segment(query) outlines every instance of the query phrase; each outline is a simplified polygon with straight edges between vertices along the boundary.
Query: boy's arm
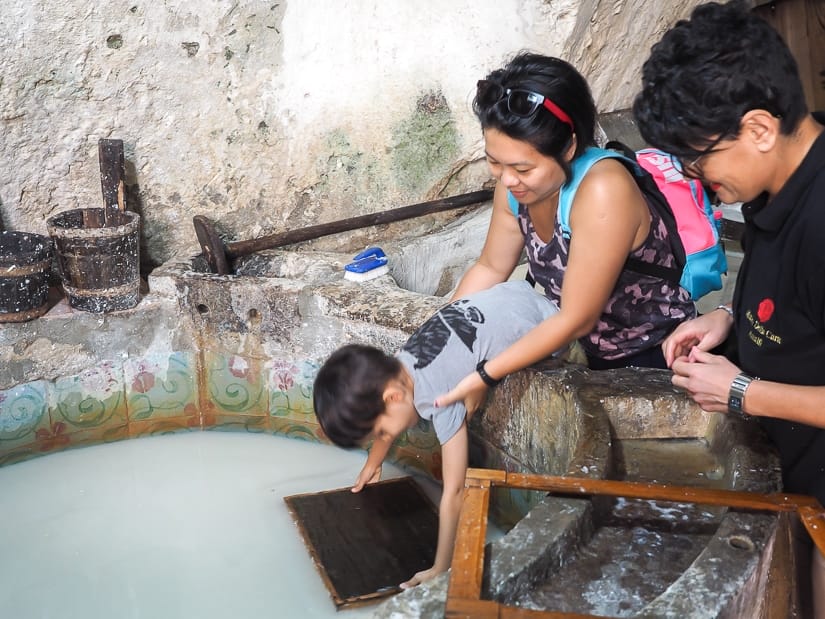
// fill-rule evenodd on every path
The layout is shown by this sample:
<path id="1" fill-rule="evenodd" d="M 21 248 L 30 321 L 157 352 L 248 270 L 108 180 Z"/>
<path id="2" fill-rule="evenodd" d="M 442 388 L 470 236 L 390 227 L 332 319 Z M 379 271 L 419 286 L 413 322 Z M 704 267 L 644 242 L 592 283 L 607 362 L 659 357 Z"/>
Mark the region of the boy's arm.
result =
<path id="1" fill-rule="evenodd" d="M 468 465 L 468 436 L 466 423 L 463 423 L 455 435 L 442 445 L 442 467 L 443 489 L 439 509 L 439 528 L 436 554 L 433 566 L 416 574 L 408 581 L 400 585 L 404 589 L 413 587 L 424 582 L 449 569 L 451 562 L 463 497 L 466 473 Z"/>
<path id="2" fill-rule="evenodd" d="M 381 466 L 386 456 L 392 445 L 392 441 L 388 441 L 381 438 L 376 438 L 373 442 L 371 449 L 369 450 L 367 460 L 351 490 L 353 492 L 360 492 L 366 484 L 380 480 Z"/>

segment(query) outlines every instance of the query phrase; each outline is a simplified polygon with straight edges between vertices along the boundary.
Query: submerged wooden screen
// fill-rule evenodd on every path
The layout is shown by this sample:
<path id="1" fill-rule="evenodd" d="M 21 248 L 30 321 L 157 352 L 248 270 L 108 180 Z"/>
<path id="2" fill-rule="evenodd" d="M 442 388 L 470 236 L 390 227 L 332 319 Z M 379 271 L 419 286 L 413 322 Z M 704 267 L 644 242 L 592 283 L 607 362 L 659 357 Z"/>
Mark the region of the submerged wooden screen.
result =
<path id="1" fill-rule="evenodd" d="M 400 591 L 399 585 L 417 572 L 430 567 L 434 559 L 438 533 L 438 517 L 436 507 L 409 476 L 370 484 L 358 493 L 352 493 L 350 488 L 290 496 L 284 498 L 308 549 L 337 607 L 370 601 Z"/>

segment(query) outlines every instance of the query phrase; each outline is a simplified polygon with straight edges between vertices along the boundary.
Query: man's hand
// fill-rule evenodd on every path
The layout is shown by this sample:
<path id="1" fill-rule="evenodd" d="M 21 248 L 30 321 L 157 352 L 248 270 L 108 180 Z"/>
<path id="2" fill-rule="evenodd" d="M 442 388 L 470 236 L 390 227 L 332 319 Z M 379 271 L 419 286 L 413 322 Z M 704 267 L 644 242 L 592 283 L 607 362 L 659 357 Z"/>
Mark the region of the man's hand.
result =
<path id="1" fill-rule="evenodd" d="M 691 398 L 705 411 L 724 413 L 728 411 L 728 396 L 731 383 L 741 370 L 723 356 L 710 354 L 694 347 L 688 355 L 677 358 L 672 365 L 673 374 L 672 381 L 673 385 L 687 391 Z"/>
<path id="2" fill-rule="evenodd" d="M 668 367 L 672 367 L 675 360 L 680 357 L 687 357 L 695 346 L 701 351 L 709 351 L 724 342 L 733 324 L 732 317 L 724 310 L 715 310 L 696 318 L 682 323 L 666 338 L 662 344 L 663 353 Z"/>

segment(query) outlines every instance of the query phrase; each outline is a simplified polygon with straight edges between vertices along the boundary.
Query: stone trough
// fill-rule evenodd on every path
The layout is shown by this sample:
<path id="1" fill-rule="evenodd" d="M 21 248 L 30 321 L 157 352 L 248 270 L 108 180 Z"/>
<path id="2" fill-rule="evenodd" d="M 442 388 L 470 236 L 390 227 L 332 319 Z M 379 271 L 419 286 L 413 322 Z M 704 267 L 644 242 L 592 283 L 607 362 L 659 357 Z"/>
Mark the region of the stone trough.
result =
<path id="1" fill-rule="evenodd" d="M 0 354 L 0 463 L 7 464 L 62 448 L 179 430 L 215 428 L 278 434 L 309 440 L 325 441 L 311 410 L 311 384 L 318 366 L 330 352 L 346 342 L 361 341 L 393 351 L 439 307 L 483 242 L 490 211 L 483 210 L 462 216 L 431 233 L 379 243 L 390 257 L 391 275 L 360 284 L 344 280 L 342 267 L 360 247 L 322 249 L 319 245 L 268 251 L 239 260 L 234 276 L 209 274 L 201 257 L 173 259 L 149 275 L 149 291 L 133 309 L 100 317 L 69 309 L 63 300 L 40 320 L 1 327 Z M 791 577 L 795 559 L 788 543 L 792 517 L 672 503 L 555 497 L 536 492 L 503 491 L 496 493 L 490 513 L 506 534 L 489 546 L 485 596 L 531 609 L 628 617 L 783 617 L 800 604 Z M 504 380 L 470 424 L 472 466 L 594 479 L 632 480 L 762 492 L 777 491 L 780 481 L 775 457 L 750 419 L 704 413 L 671 386 L 668 371 L 632 369 L 592 372 L 578 363 L 575 349 L 562 363 L 520 371 Z M 376 617 L 443 616 L 448 577 L 444 575 L 376 606 Z M 405 434 L 390 454 L 393 461 L 437 477 L 441 465 L 434 434 L 424 423 Z M 41 399 L 22 414 L 8 404 L 33 394 Z"/>

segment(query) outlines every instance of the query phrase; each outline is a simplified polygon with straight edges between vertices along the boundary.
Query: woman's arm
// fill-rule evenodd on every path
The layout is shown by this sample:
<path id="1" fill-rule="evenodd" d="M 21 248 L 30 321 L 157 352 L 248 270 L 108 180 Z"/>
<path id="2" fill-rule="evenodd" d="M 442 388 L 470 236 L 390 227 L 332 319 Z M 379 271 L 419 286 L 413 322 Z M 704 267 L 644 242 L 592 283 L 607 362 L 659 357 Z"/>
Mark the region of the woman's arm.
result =
<path id="1" fill-rule="evenodd" d="M 468 465 L 468 438 L 466 422 L 459 429 L 442 447 L 442 467 L 443 489 L 439 509 L 439 529 L 436 553 L 433 566 L 416 574 L 408 581 L 400 586 L 406 589 L 422 583 L 445 571 L 450 567 L 462 503 L 465 479 Z"/>
<path id="2" fill-rule="evenodd" d="M 478 259 L 463 276 L 450 300 L 452 301 L 507 280 L 517 265 L 524 247 L 524 239 L 519 229 L 517 219 L 509 207 L 505 187 L 499 181 L 495 188 L 493 200 L 493 210 L 484 247 Z"/>
<path id="3" fill-rule="evenodd" d="M 569 343 L 592 332 L 608 301 L 629 254 L 644 242 L 650 227 L 650 211 L 633 178 L 620 162 L 605 160 L 595 164 L 578 189 L 570 216 L 571 238 L 567 265 L 563 278 L 559 312 L 543 322 L 499 355 L 487 362 L 486 372 L 496 379 L 540 361 Z"/>
<path id="4" fill-rule="evenodd" d="M 621 163 L 609 159 L 595 164 L 578 189 L 570 217 L 571 237 L 567 267 L 563 277 L 560 311 L 541 323 L 485 365 L 486 372 L 494 378 L 500 378 L 540 361 L 573 341 L 590 333 L 601 315 L 614 288 L 629 253 L 644 241 L 649 231 L 650 213 L 646 202 L 634 180 Z M 445 406 L 462 399 L 468 406 L 477 399 L 471 396 L 486 387 L 476 371 L 466 377 L 452 390 L 436 399 L 436 406 Z"/>

